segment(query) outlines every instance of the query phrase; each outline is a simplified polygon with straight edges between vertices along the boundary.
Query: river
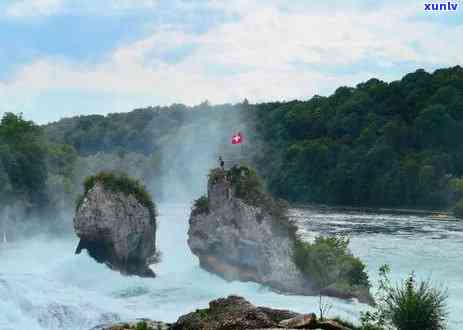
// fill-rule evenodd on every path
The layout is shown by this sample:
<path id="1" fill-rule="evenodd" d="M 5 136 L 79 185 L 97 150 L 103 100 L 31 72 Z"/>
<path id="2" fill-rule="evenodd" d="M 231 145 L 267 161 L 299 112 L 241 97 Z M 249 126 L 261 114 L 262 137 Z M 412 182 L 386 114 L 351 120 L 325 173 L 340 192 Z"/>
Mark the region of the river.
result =
<path id="1" fill-rule="evenodd" d="M 153 267 L 158 276 L 154 279 L 143 279 L 136 277 L 125 277 L 95 262 L 85 254 L 73 255 L 78 240 L 74 238 L 53 238 L 41 236 L 0 246 L 0 330 L 26 329 L 31 330 L 59 329 L 68 330 L 87 330 L 101 323 L 144 317 L 164 321 L 174 321 L 181 315 L 199 308 L 206 307 L 210 300 L 233 294 L 241 295 L 255 304 L 304 312 L 316 312 L 318 308 L 318 298 L 280 295 L 254 283 L 227 282 L 199 268 L 197 258 L 192 255 L 186 243 L 189 206 L 178 204 L 162 204 L 159 208 L 158 244 L 162 254 L 162 262 Z M 461 256 L 463 252 L 463 222 L 436 220 L 424 216 L 381 214 L 341 211 L 321 211 L 294 209 L 290 213 L 297 221 L 304 236 L 311 240 L 316 234 L 347 233 L 351 238 L 351 250 L 366 262 L 371 280 L 376 284 L 378 267 L 386 263 L 391 266 L 393 281 L 403 278 L 413 270 L 422 279 L 431 278 L 436 285 L 443 285 L 449 289 L 449 330 L 463 329 L 463 265 Z M 354 322 L 365 306 L 357 303 L 335 299 L 326 299 L 332 306 L 329 315 L 338 316 Z"/>

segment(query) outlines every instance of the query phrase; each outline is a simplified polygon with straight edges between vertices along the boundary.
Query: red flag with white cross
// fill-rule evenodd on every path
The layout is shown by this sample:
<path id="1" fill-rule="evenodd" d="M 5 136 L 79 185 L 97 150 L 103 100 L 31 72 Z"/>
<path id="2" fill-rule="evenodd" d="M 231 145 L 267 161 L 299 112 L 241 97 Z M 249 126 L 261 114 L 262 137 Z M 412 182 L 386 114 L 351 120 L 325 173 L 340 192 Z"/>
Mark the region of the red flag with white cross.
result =
<path id="1" fill-rule="evenodd" d="M 232 140 L 232 144 L 241 144 L 243 141 L 243 136 L 241 132 L 240 132 L 237 134 L 233 135 Z"/>

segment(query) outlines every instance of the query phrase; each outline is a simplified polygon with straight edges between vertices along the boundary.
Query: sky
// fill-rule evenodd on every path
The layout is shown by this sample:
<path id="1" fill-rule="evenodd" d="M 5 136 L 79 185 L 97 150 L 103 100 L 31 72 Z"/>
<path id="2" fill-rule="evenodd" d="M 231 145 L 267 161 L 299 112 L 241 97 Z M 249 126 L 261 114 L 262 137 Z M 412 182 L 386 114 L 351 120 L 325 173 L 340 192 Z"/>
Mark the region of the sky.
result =
<path id="1" fill-rule="evenodd" d="M 207 100 L 214 104 L 241 102 L 245 97 L 251 102 L 279 101 L 296 99 L 305 100 L 315 95 L 329 95 L 341 86 L 353 86 L 374 77 L 387 81 L 399 80 L 404 74 L 423 68 L 428 71 L 463 64 L 463 0 L 452 0 L 460 6 L 453 12 L 428 12 L 424 10 L 426 1 L 414 0 L 215 0 L 1 0 L 0 8 L 0 112 L 22 112 L 25 118 L 44 123 L 75 115 L 123 112 L 142 107 L 180 103 L 195 105 Z"/>

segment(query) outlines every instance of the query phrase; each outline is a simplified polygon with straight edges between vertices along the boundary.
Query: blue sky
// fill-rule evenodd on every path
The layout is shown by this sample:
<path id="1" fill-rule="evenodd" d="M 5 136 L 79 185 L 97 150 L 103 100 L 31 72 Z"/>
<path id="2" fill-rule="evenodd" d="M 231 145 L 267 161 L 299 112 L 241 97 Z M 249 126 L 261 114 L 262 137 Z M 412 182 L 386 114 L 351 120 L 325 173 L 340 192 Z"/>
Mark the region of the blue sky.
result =
<path id="1" fill-rule="evenodd" d="M 212 103 L 238 102 L 245 98 L 253 102 L 273 100 L 306 99 L 316 94 L 328 95 L 341 85 L 353 85 L 373 77 L 389 81 L 398 79 L 404 74 L 422 67 L 430 71 L 436 68 L 463 64 L 463 1 L 456 2 L 461 6 L 456 12 L 424 13 L 424 1 L 329 0 L 325 1 L 293 0 L 229 0 L 225 1 L 185 0 L 21 0 L 3 0 L 0 5 L 0 111 L 24 112 L 25 117 L 42 123 L 77 114 L 120 112 L 147 105 L 164 105 L 177 102 L 195 105 L 208 98 Z"/>

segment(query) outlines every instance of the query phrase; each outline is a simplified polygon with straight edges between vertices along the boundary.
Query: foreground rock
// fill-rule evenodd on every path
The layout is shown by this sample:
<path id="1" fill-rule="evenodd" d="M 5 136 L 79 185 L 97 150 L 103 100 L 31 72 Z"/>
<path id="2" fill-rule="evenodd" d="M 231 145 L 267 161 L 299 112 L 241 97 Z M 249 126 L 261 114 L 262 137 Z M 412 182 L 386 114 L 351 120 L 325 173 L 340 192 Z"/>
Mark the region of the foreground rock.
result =
<path id="1" fill-rule="evenodd" d="M 124 274 L 154 277 L 155 275 L 148 265 L 153 262 L 156 251 L 155 239 L 156 235 L 156 223 L 151 210 L 140 202 L 133 194 L 106 188 L 103 180 L 96 179 L 92 187 L 86 193 L 81 203 L 78 207 L 74 221 L 75 231 L 80 240 L 76 253 L 80 253 L 82 249 L 87 249 L 88 253 L 96 260 L 106 264 L 111 268 L 119 271 Z"/>
<path id="2" fill-rule="evenodd" d="M 335 321 L 329 320 L 322 322 L 317 321 L 316 314 L 311 314 L 303 315 L 286 310 L 282 310 L 263 307 L 256 307 L 242 297 L 236 296 L 230 296 L 209 302 L 209 308 L 199 310 L 181 317 L 177 322 L 172 325 L 172 330 L 186 330 L 190 329 L 207 330 L 270 329 L 314 329 L 337 330 L 349 330 Z"/>
<path id="3" fill-rule="evenodd" d="M 279 325 L 284 328 L 299 328 L 312 327 L 316 325 L 317 323 L 316 315 L 312 313 L 312 314 L 301 315 L 279 322 Z"/>
<path id="4" fill-rule="evenodd" d="M 146 320 L 139 320 L 132 322 L 109 325 L 105 325 L 96 327 L 90 330 L 141 330 L 239 330 L 252 329 L 256 330 L 261 329 L 311 329 L 334 330 L 351 330 L 332 320 L 318 321 L 315 314 L 299 314 L 291 311 L 255 306 L 243 298 L 238 296 L 230 296 L 211 301 L 208 308 L 195 310 L 196 311 L 180 317 L 174 324 L 170 324 L 159 322 Z"/>
<path id="5" fill-rule="evenodd" d="M 122 322 L 117 324 L 107 325 L 101 325 L 93 328 L 90 330 L 149 330 L 171 330 L 171 325 L 167 323 L 155 321 L 144 319 L 138 319 L 138 320 L 127 322 Z"/>
<path id="6" fill-rule="evenodd" d="M 279 291 L 296 294 L 313 294 L 313 289 L 310 283 L 306 280 L 293 261 L 294 229 L 290 227 L 287 221 L 280 221 L 276 215 L 267 207 L 258 206 L 237 197 L 238 192 L 225 171 L 216 168 L 210 176 L 208 184 L 208 194 L 202 209 L 194 209 L 189 219 L 188 243 L 191 250 L 199 259 L 201 267 L 222 277 L 227 280 L 251 281 L 261 283 Z"/>
<path id="7" fill-rule="evenodd" d="M 194 329 L 210 330 L 233 329 L 266 329 L 279 327 L 279 322 L 285 319 L 296 317 L 299 314 L 284 310 L 278 310 L 267 308 L 262 308 L 256 307 L 241 297 L 235 296 L 229 296 L 228 298 L 211 301 L 208 309 L 199 310 L 181 317 L 172 327 L 173 330 Z"/>

